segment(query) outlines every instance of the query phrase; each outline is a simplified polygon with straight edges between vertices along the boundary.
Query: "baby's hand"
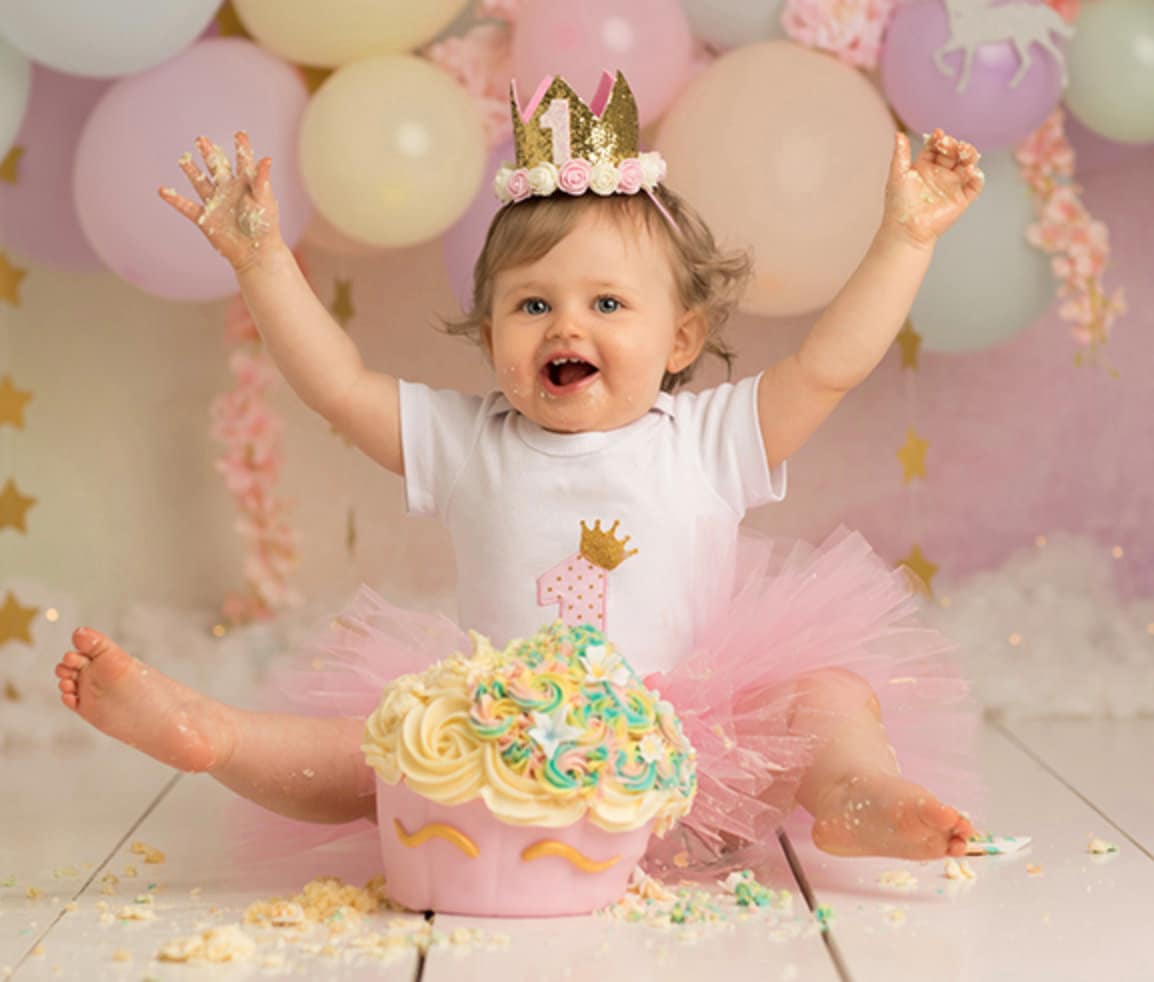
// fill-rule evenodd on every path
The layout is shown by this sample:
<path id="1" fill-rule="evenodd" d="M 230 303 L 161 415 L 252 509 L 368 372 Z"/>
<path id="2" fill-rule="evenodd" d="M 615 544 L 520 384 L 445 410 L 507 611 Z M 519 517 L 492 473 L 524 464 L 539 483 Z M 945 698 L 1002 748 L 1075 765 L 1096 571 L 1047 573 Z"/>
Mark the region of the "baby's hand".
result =
<path id="1" fill-rule="evenodd" d="M 927 139 L 925 145 L 911 165 L 909 140 L 904 133 L 898 133 L 887 186 L 884 225 L 889 225 L 916 244 L 929 245 L 952 225 L 980 193 L 984 183 L 984 175 L 978 166 L 979 154 L 971 144 L 956 140 L 937 128 Z"/>
<path id="2" fill-rule="evenodd" d="M 245 132 L 235 134 L 237 168 L 235 174 L 226 153 L 204 137 L 197 137 L 196 144 L 209 173 L 204 174 L 187 153 L 180 159 L 179 165 L 203 203 L 202 207 L 181 196 L 173 188 L 159 188 L 160 197 L 187 218 L 195 222 L 208 240 L 239 272 L 259 261 L 261 254 L 280 242 L 277 204 L 269 182 L 271 159 L 266 157 L 254 164 L 252 148 Z"/>

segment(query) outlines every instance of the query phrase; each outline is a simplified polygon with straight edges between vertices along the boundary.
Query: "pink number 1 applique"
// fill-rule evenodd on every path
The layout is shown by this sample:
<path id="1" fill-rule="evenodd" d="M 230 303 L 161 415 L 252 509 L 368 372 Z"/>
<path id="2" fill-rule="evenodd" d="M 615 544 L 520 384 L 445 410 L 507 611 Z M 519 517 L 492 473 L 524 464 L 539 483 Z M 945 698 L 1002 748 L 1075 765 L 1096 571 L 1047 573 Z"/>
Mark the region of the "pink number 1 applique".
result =
<path id="1" fill-rule="evenodd" d="M 620 521 L 615 521 L 609 530 L 603 530 L 599 518 L 591 530 L 581 521 L 581 539 L 579 552 L 558 564 L 537 579 L 538 604 L 542 606 L 558 605 L 560 620 L 567 626 L 592 625 L 606 632 L 606 599 L 608 574 L 626 559 L 637 553 L 638 549 L 626 550 L 630 535 L 619 540 L 614 536 Z"/>

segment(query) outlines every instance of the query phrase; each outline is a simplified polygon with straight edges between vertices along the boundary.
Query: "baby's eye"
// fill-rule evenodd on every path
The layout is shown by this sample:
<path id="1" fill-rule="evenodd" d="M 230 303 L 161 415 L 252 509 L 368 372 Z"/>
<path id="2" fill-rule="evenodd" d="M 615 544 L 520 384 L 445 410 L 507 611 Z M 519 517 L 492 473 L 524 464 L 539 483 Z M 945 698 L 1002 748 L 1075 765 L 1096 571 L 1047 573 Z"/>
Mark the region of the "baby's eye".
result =
<path id="1" fill-rule="evenodd" d="M 603 296 L 598 298 L 596 302 L 598 311 L 602 313 L 612 313 L 621 308 L 620 302 L 616 298 L 609 296 Z"/>
<path id="2" fill-rule="evenodd" d="M 530 298 L 523 301 L 520 306 L 520 309 L 529 314 L 534 315 L 539 315 L 548 311 L 548 303 L 540 298 Z"/>

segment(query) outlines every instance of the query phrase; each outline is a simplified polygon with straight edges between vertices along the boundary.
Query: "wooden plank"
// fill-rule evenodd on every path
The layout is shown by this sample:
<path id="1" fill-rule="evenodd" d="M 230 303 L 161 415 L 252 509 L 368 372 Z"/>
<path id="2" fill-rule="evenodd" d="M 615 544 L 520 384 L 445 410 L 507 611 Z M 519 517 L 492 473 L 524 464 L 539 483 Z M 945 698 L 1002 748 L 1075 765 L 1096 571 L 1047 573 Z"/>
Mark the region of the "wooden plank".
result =
<path id="1" fill-rule="evenodd" d="M 224 814 L 232 794 L 205 776 L 186 775 L 112 856 L 106 870 L 120 878 L 114 886 L 94 882 L 78 899 L 76 909 L 65 914 L 44 939 L 44 955 L 25 961 L 16 978 L 83 978 L 88 982 L 145 977 L 157 980 L 217 978 L 227 969 L 230 979 L 266 977 L 271 973 L 315 980 L 379 979 L 408 982 L 416 977 L 420 955 L 410 940 L 429 929 L 424 917 L 412 914 L 376 913 L 360 918 L 340 914 L 326 925 L 312 926 L 307 931 L 242 924 L 245 910 L 252 902 L 296 895 L 308 877 L 270 869 L 264 875 L 242 878 L 227 871 L 227 854 L 222 847 Z M 199 936 L 213 928 L 240 932 L 256 945 L 227 966 L 198 960 L 174 964 L 156 959 L 162 947 L 175 940 Z M 164 862 L 149 864 L 147 856 L 131 850 L 135 841 L 164 851 Z M 394 940 L 387 950 L 371 942 L 391 933 Z"/>
<path id="2" fill-rule="evenodd" d="M 1002 727 L 1055 774 L 1083 794 L 1118 826 L 1121 836 L 1154 857 L 1154 767 L 1150 759 L 1154 744 L 1154 718 L 1128 719 L 1064 719 L 1018 720 L 1003 723 Z"/>
<path id="3" fill-rule="evenodd" d="M 808 843 L 796 843 L 803 870 L 820 902 L 833 908 L 833 933 L 855 980 L 977 980 L 1005 978 L 1023 982 L 1108 978 L 1116 982 L 1154 979 L 1154 951 L 1147 942 L 1149 898 L 1154 892 L 1154 862 L 1134 847 L 1106 857 L 1087 853 L 1087 836 L 1092 833 L 1118 842 L 1118 834 L 1095 811 L 995 728 L 987 726 L 982 735 L 982 757 L 990 789 L 989 816 L 974 816 L 982 828 L 995 833 L 1033 836 L 1031 847 L 1016 855 L 968 859 L 977 881 L 945 880 L 944 864 L 829 857 Z M 906 892 L 878 884 L 881 874 L 906 869 L 918 883 Z M 1041 866 L 1041 875 L 1029 875 L 1027 864 Z"/>
<path id="4" fill-rule="evenodd" d="M 3 803 L 0 815 L 0 933 L 0 970 L 13 967 L 59 916 L 64 906 L 74 900 L 113 852 L 124 833 L 166 787 L 172 772 L 153 760 L 107 741 L 90 748 L 72 751 L 32 750 L 5 761 Z M 27 895 L 30 889 L 39 894 L 34 900 Z"/>
<path id="5" fill-rule="evenodd" d="M 487 941 L 430 950 L 421 982 L 547 982 L 551 980 L 621 982 L 700 980 L 718 973 L 728 979 L 836 980 L 838 976 L 783 856 L 759 873 L 759 881 L 775 890 L 789 890 L 793 911 L 751 916 L 748 920 L 731 920 L 709 927 L 631 922 L 607 916 L 528 919 L 473 918 L 439 915 L 433 921 L 443 935 L 460 929 L 484 931 Z M 494 935 L 508 937 L 505 946 L 491 947 Z"/>

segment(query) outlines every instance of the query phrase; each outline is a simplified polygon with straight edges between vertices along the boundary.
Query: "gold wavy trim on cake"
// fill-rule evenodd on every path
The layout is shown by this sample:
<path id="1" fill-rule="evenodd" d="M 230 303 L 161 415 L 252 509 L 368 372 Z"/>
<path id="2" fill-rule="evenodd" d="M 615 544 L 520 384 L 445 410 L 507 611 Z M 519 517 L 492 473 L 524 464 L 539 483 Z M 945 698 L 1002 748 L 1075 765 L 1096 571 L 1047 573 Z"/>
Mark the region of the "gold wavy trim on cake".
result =
<path id="1" fill-rule="evenodd" d="M 527 862 L 546 857 L 558 857 L 566 860 L 583 872 L 592 873 L 602 872 L 616 865 L 620 861 L 620 856 L 615 856 L 608 860 L 598 861 L 589 858 L 569 844 L 555 840 L 541 840 L 525 848 L 522 853 L 522 859 Z"/>
<path id="2" fill-rule="evenodd" d="M 429 823 L 416 832 L 411 834 L 405 830 L 399 819 L 394 819 L 394 828 L 399 841 L 405 846 L 411 848 L 419 847 L 432 838 L 441 838 L 458 848 L 470 858 L 475 859 L 479 854 L 479 849 L 471 839 L 454 827 L 443 823 Z"/>

